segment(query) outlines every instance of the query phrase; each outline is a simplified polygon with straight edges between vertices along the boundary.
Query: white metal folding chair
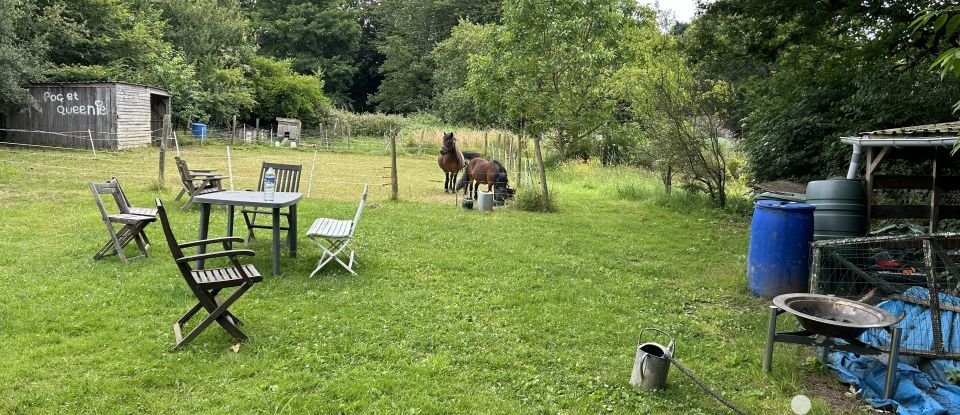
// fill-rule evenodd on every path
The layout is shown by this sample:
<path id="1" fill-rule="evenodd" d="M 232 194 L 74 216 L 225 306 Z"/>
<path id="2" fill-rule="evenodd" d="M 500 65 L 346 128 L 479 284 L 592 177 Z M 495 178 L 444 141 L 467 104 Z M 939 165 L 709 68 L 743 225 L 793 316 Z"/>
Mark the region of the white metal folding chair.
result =
<path id="1" fill-rule="evenodd" d="M 353 238 L 368 195 L 368 186 L 364 185 L 363 193 L 353 221 L 327 218 L 319 218 L 315 220 L 306 235 L 317 244 L 323 251 L 315 269 L 310 275 L 311 278 L 327 264 L 334 260 L 352 274 L 357 275 L 353 268 L 356 261 L 356 253 L 349 245 Z M 347 262 L 340 258 L 341 254 L 347 254 Z"/>

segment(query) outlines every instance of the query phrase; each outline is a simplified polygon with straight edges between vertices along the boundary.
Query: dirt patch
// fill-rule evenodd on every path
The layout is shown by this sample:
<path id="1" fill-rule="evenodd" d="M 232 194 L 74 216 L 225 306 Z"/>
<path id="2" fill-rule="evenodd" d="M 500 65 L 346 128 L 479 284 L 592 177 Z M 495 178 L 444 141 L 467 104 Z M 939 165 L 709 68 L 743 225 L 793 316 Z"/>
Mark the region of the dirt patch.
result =
<path id="1" fill-rule="evenodd" d="M 850 386 L 843 383 L 833 377 L 815 374 L 808 374 L 805 379 L 806 390 L 806 394 L 812 397 L 816 397 L 826 402 L 831 408 L 830 414 L 880 414 L 891 413 L 884 411 L 880 411 L 871 407 L 857 397 L 846 395 L 850 393 Z"/>

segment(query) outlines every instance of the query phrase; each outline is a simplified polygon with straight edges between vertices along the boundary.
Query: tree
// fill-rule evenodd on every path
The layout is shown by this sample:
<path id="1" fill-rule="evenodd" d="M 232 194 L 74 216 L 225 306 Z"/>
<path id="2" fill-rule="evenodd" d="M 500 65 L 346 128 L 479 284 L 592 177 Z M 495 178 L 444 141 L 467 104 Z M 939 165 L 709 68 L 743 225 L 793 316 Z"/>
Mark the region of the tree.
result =
<path id="1" fill-rule="evenodd" d="M 576 153 L 575 146 L 609 121 L 616 99 L 609 91 L 610 83 L 621 62 L 617 58 L 622 49 L 622 31 L 633 23 L 631 9 L 617 0 L 582 1 L 562 0 L 504 1 L 503 24 L 489 53 L 474 55 L 471 59 L 467 85 L 471 93 L 488 111 L 500 113 L 504 123 L 514 130 L 532 137 L 541 167 L 542 196 L 549 201 L 549 195 L 542 167 L 541 140 L 547 136 L 551 138 L 561 158 L 568 158 Z"/>
<path id="2" fill-rule="evenodd" d="M 251 63 L 252 68 L 255 72 L 252 79 L 257 104 L 253 111 L 263 118 L 273 119 L 277 117 L 288 117 L 301 119 L 306 125 L 316 125 L 322 116 L 329 110 L 330 102 L 323 94 L 323 80 L 318 76 L 301 75 L 294 72 L 292 68 L 292 62 L 288 60 L 279 61 L 266 57 L 259 56 L 254 58 Z"/>
<path id="3" fill-rule="evenodd" d="M 504 21 L 494 47 L 489 54 L 472 57 L 468 83 L 474 96 L 491 111 L 501 112 L 507 125 L 521 129 L 532 137 L 550 136 L 561 158 L 583 155 L 577 148 L 583 139 L 595 132 L 610 119 L 616 100 L 609 87 L 614 75 L 623 62 L 619 57 L 624 51 L 622 32 L 637 22 L 631 19 L 633 11 L 617 0 L 605 0 L 584 2 L 567 0 L 539 0 L 535 1 L 509 1 L 504 3 Z"/>
<path id="4" fill-rule="evenodd" d="M 934 35 L 927 35 L 927 47 L 936 47 L 942 50 L 931 65 L 932 69 L 938 69 L 941 79 L 950 74 L 960 77 L 960 6 L 951 6 L 940 9 L 927 9 L 916 18 L 910 25 L 914 33 L 918 32 L 929 27 Z M 952 154 L 956 154 L 960 148 L 960 139 L 954 143 Z M 960 110 L 960 100 L 953 107 L 954 113 Z"/>
<path id="5" fill-rule="evenodd" d="M 681 54 L 674 36 L 660 33 L 652 23 L 627 33 L 632 50 L 629 56 L 633 59 L 618 74 L 618 85 L 629 102 L 635 119 L 638 123 L 642 138 L 636 150 L 652 161 L 653 166 L 659 173 L 666 192 L 670 194 L 674 174 L 679 173 L 688 185 L 709 195 L 717 207 L 725 207 L 726 201 L 728 136 L 722 122 L 726 118 L 731 92 L 729 83 L 697 79 L 686 58 Z"/>
<path id="6" fill-rule="evenodd" d="M 431 108 L 435 92 L 433 81 L 433 73 L 437 67 L 430 54 L 436 45 L 449 37 L 452 29 L 461 19 L 477 23 L 491 23 L 496 21 L 500 14 L 500 0 L 426 0 L 422 1 L 384 0 L 378 2 L 372 16 L 376 30 L 376 43 L 385 60 L 380 68 L 383 79 L 376 93 L 371 98 L 371 102 L 377 105 L 378 110 L 385 112 L 408 113 Z"/>
<path id="7" fill-rule="evenodd" d="M 30 82 L 42 79 L 44 70 L 50 65 L 45 56 L 49 48 L 48 39 L 48 29 L 57 25 L 59 10 L 55 8 L 41 10 L 32 2 L 24 0 L 0 0 L 0 112 L 15 110 L 33 105 L 30 95 L 22 86 Z"/>
<path id="8" fill-rule="evenodd" d="M 172 86 L 175 97 L 174 119 L 181 123 L 196 120 L 225 124 L 235 116 L 245 117 L 250 114 L 255 104 L 252 86 L 245 74 L 250 71 L 248 62 L 256 54 L 252 24 L 237 3 L 217 0 L 158 0 L 157 3 L 169 27 L 164 32 L 164 39 L 180 52 L 189 66 L 182 69 L 192 73 L 193 81 L 187 86 Z M 166 81 L 160 84 L 171 88 L 172 82 Z"/>
<path id="9" fill-rule="evenodd" d="M 495 123 L 495 117 L 477 105 L 467 90 L 467 79 L 469 72 L 469 62 L 473 55 L 489 55 L 497 28 L 493 25 L 479 25 L 466 20 L 461 20 L 460 24 L 453 28 L 450 37 L 438 44 L 431 53 L 432 60 L 437 63 L 433 76 L 436 92 L 434 111 L 447 123 L 454 124 L 491 125 Z"/>
<path id="10" fill-rule="evenodd" d="M 304 75 L 321 75 L 324 81 L 327 94 L 340 104 L 349 104 L 349 90 L 357 69 L 355 61 L 360 44 L 361 28 L 357 9 L 348 5 L 345 0 L 277 0 L 254 2 L 252 8 L 257 27 L 257 37 L 262 54 L 282 59 L 291 59 L 293 70 Z"/>

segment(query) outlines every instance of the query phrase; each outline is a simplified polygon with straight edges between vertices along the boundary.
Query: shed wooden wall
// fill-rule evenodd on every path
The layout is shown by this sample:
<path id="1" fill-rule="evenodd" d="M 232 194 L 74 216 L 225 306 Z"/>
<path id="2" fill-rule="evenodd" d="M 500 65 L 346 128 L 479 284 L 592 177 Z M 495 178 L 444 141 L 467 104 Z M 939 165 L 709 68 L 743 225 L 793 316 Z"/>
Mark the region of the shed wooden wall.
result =
<path id="1" fill-rule="evenodd" d="M 94 144 L 99 148 L 116 149 L 116 97 L 112 85 L 82 86 L 65 84 L 29 87 L 29 92 L 37 102 L 37 108 L 30 108 L 7 114 L 7 128 L 13 130 L 44 131 L 42 132 L 9 132 L 7 136 L 9 141 L 27 144 L 62 147 L 89 148 L 88 129 L 93 133 Z"/>
<path id="2" fill-rule="evenodd" d="M 151 143 L 152 132 L 151 117 L 151 97 L 150 90 L 142 86 L 118 84 L 116 88 L 117 138 L 118 149 L 147 146 Z"/>

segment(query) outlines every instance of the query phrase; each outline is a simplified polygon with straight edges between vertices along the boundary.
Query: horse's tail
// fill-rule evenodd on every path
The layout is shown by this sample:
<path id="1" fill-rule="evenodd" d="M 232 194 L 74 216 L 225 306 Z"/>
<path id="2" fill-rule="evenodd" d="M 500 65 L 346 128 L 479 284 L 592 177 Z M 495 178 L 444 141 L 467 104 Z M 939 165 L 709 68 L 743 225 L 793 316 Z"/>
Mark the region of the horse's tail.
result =
<path id="1" fill-rule="evenodd" d="M 475 158 L 481 157 L 480 153 L 469 151 L 463 151 L 461 152 L 465 160 L 471 160 Z"/>
<path id="2" fill-rule="evenodd" d="M 456 191 L 458 191 L 468 186 L 470 182 L 469 174 L 465 169 L 460 180 L 458 182 L 456 186 Z"/>

